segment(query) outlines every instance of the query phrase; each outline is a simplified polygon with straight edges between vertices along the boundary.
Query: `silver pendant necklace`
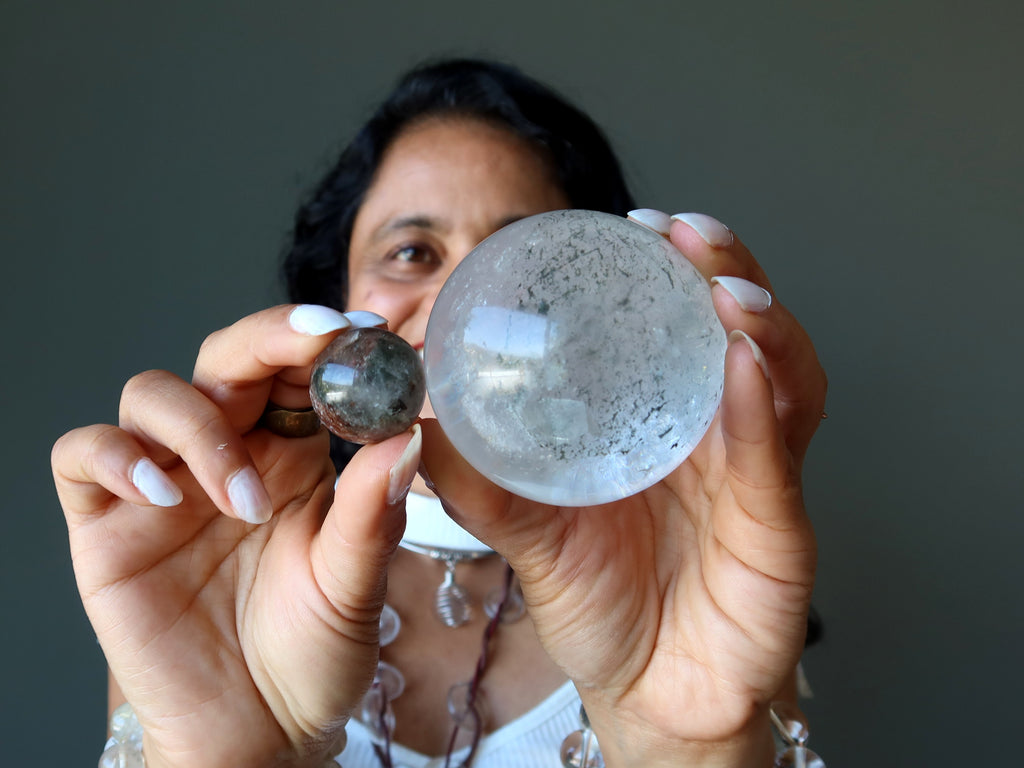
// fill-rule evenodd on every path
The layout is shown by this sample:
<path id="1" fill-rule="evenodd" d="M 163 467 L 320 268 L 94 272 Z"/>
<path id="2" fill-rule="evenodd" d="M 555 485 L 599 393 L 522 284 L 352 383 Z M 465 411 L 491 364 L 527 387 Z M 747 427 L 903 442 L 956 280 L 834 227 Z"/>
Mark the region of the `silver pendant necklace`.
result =
<path id="1" fill-rule="evenodd" d="M 456 628 L 468 623 L 473 615 L 468 591 L 458 582 L 456 570 L 460 564 L 495 555 L 493 550 L 456 524 L 446 513 L 439 499 L 411 493 L 407 499 L 407 526 L 400 547 L 443 563 L 445 571 L 442 583 L 436 588 L 434 605 L 436 617 L 447 627 Z M 525 611 L 525 604 L 516 581 L 508 595 L 500 588 L 492 591 L 483 602 L 487 617 L 493 617 L 501 605 L 502 621 L 511 622 L 521 617 Z"/>
<path id="2" fill-rule="evenodd" d="M 456 581 L 456 568 L 459 564 L 491 556 L 495 554 L 492 550 L 481 551 L 450 549 L 429 546 L 405 540 L 400 545 L 405 549 L 426 556 L 443 563 L 445 568 L 444 579 L 435 592 L 435 614 L 448 627 L 455 628 L 468 623 L 472 614 L 469 595 L 465 588 Z"/>

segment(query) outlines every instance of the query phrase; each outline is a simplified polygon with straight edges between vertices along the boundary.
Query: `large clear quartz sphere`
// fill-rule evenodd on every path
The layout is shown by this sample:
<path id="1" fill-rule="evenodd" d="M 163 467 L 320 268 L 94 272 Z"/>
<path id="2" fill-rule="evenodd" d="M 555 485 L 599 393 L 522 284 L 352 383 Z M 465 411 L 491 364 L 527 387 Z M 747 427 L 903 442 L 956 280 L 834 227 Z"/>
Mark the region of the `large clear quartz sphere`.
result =
<path id="1" fill-rule="evenodd" d="M 454 270 L 435 301 L 426 332 L 424 355 L 428 396 L 441 426 L 462 456 L 494 483 L 528 499 L 564 506 L 587 506 L 627 497 L 660 481 L 686 458 L 707 431 L 721 399 L 726 336 L 712 306 L 708 282 L 663 236 L 623 218 L 593 211 L 568 210 L 540 214 L 513 223 L 483 241 Z"/>

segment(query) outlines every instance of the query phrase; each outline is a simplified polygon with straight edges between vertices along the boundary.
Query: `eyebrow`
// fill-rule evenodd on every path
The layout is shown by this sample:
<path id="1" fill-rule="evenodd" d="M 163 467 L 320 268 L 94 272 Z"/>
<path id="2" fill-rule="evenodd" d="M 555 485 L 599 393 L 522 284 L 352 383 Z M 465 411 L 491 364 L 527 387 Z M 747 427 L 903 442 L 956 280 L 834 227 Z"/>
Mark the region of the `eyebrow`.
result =
<path id="1" fill-rule="evenodd" d="M 409 216 L 405 216 L 390 220 L 375 230 L 371 236 L 372 241 L 377 241 L 392 233 L 406 229 L 439 229 L 439 222 L 436 218 L 423 214 L 414 214 Z"/>
<path id="2" fill-rule="evenodd" d="M 371 237 L 371 241 L 376 242 L 386 237 L 390 234 L 406 229 L 442 230 L 441 220 L 426 214 L 413 214 L 408 216 L 404 216 L 390 220 L 375 230 Z M 496 224 L 495 231 L 526 217 L 522 214 L 514 214 L 499 220 Z"/>

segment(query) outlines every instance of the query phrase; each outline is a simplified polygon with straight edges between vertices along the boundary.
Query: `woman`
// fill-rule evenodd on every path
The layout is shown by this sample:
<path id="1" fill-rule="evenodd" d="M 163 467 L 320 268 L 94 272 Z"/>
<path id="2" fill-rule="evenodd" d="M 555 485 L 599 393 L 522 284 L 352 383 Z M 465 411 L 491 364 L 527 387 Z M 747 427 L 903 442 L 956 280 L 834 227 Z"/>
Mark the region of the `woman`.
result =
<path id="1" fill-rule="evenodd" d="M 119 427 L 92 426 L 70 432 L 53 449 L 54 474 L 67 518 L 78 585 L 112 671 L 112 703 L 128 698 L 144 730 L 148 766 L 321 766 L 351 741 L 343 765 L 420 763 L 440 754 L 481 766 L 559 764 L 558 747 L 578 690 L 607 765 L 770 765 L 772 757 L 768 704 L 789 689 L 804 639 L 815 563 L 814 539 L 800 495 L 800 465 L 824 406 L 825 379 L 804 331 L 772 296 L 766 276 L 736 237 L 711 217 L 638 211 L 633 216 L 671 239 L 713 284 L 716 309 L 730 336 L 723 403 L 708 434 L 688 460 L 661 483 L 628 499 L 594 508 L 551 508 L 513 496 L 483 479 L 452 449 L 426 406 L 420 426 L 352 455 L 336 449 L 340 477 L 327 457 L 327 436 L 282 437 L 260 420 L 269 403 L 288 409 L 308 408 L 309 364 L 334 336 L 351 325 L 383 323 L 415 346 L 422 344 L 429 309 L 445 277 L 476 243 L 510 221 L 554 208 L 581 207 L 624 213 L 631 204 L 612 154 L 589 120 L 516 71 L 488 63 L 454 61 L 411 72 L 362 131 L 300 214 L 286 268 L 295 305 L 268 309 L 210 336 L 200 351 L 191 383 L 161 371 L 139 374 L 123 390 Z M 475 614 L 464 626 L 449 627 L 434 615 L 433 597 L 446 566 L 420 549 L 401 547 L 410 488 L 409 525 L 433 489 L 462 528 L 505 558 L 520 581 L 529 617 L 498 625 L 479 606 L 506 578 L 502 558 L 482 556 L 457 567 Z M 402 619 L 401 631 L 379 653 L 408 683 L 390 702 L 366 694 L 376 671 L 384 599 Z M 446 698 L 454 685 L 453 704 L 462 726 L 453 736 Z M 426 502 L 427 529 L 443 527 Z M 395 717 L 377 717 L 387 702 Z"/>

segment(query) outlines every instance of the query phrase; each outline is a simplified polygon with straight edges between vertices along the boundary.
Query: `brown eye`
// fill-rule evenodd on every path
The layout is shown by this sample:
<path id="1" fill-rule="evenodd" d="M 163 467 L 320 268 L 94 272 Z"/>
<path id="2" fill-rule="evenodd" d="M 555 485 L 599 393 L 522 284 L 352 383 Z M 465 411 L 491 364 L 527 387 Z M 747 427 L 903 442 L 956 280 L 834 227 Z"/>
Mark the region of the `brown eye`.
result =
<path id="1" fill-rule="evenodd" d="M 419 246 L 409 245 L 397 249 L 390 254 L 390 260 L 408 264 L 425 264 L 430 263 L 433 259 L 432 254 L 426 249 Z"/>

